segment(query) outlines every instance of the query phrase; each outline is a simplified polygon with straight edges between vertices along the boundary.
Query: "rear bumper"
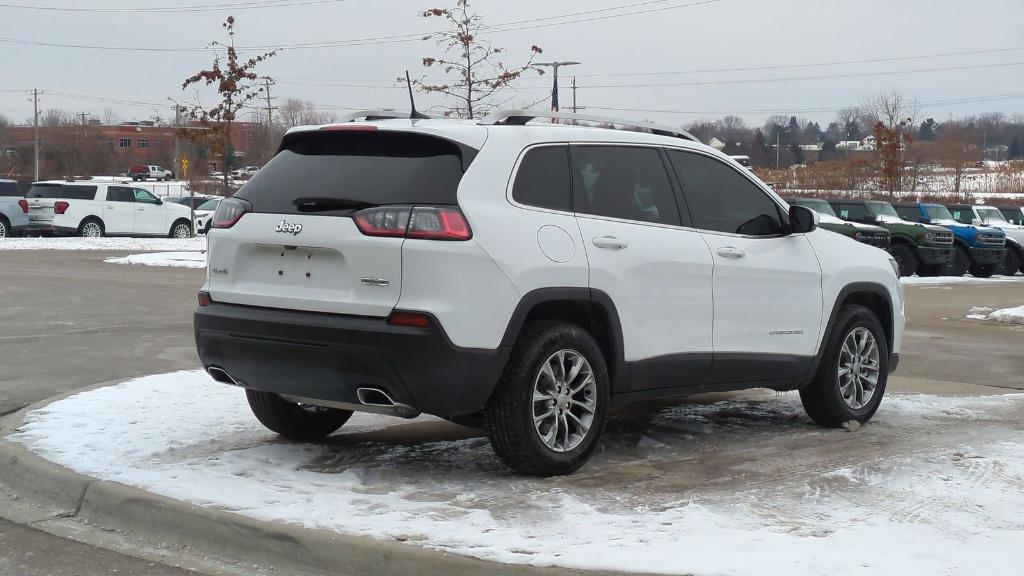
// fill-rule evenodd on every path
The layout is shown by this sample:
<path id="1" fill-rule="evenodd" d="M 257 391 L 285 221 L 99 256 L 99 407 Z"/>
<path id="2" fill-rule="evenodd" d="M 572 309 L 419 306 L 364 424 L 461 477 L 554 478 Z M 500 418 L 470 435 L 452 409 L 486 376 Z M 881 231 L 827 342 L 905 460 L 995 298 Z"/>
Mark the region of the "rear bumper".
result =
<path id="1" fill-rule="evenodd" d="M 390 326 L 381 318 L 272 309 L 212 302 L 208 306 L 197 308 L 195 315 L 195 335 L 198 352 L 204 367 L 219 366 L 246 388 L 306 398 L 358 404 L 356 388 L 367 387 L 384 390 L 396 401 L 423 412 L 443 417 L 475 413 L 484 406 L 499 378 L 507 351 L 460 348 L 453 345 L 437 322 L 427 329 Z"/>
<path id="2" fill-rule="evenodd" d="M 1005 248 L 991 248 L 971 247 L 969 251 L 970 258 L 972 263 L 985 265 L 1001 263 L 1005 255 Z"/>
<path id="3" fill-rule="evenodd" d="M 933 247 L 919 246 L 917 249 L 917 254 L 922 264 L 942 264 L 947 262 L 954 256 L 955 248 L 951 245 L 947 247 Z"/>

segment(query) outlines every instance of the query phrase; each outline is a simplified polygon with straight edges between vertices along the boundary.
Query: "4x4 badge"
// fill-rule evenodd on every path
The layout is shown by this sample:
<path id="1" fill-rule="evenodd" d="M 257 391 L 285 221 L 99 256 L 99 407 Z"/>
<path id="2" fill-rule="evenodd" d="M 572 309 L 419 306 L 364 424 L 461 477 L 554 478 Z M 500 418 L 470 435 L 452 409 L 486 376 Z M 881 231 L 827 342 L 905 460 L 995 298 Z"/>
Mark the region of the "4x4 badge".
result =
<path id="1" fill-rule="evenodd" d="M 289 223 L 285 220 L 283 220 L 275 227 L 275 231 L 279 233 L 289 233 L 294 235 L 298 235 L 302 229 L 302 225 L 294 223 Z"/>

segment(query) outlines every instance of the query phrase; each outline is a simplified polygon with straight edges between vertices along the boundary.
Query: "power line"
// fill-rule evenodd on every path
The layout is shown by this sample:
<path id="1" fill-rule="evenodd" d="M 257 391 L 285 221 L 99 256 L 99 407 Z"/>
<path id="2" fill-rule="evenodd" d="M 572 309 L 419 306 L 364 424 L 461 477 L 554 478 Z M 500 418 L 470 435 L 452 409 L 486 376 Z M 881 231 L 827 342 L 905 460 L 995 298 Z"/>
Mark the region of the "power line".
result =
<path id="1" fill-rule="evenodd" d="M 594 10 L 564 14 L 528 20 L 522 20 L 487 26 L 487 31 L 494 33 L 507 32 L 570 24 L 589 22 L 718 3 L 724 0 L 699 0 L 699 1 L 621 13 L 570 20 L 564 19 L 594 13 Z M 239 46 L 237 50 L 264 50 L 271 49 L 292 50 L 322 48 L 349 47 L 414 42 L 422 41 L 425 36 L 443 33 L 443 31 L 417 33 L 330 41 L 269 45 Z M 0 37 L 0 42 L 25 45 L 81 49 L 123 51 L 158 52 L 207 52 L 214 48 L 115 46 L 59 43 Z M 650 4 L 655 2 L 645 2 L 603 9 L 605 11 L 620 10 L 624 7 Z M 520 23 L 557 20 L 564 21 L 515 26 Z M 657 0 L 660 3 L 668 0 Z"/>
<path id="2" fill-rule="evenodd" d="M 258 0 L 249 2 L 203 5 L 154 7 L 146 8 L 115 8 L 81 7 L 31 6 L 18 4 L 0 3 L 0 8 L 19 9 L 41 11 L 87 13 L 179 13 L 217 11 L 226 9 L 237 10 L 242 10 L 327 4 L 343 2 L 347 0 Z"/>

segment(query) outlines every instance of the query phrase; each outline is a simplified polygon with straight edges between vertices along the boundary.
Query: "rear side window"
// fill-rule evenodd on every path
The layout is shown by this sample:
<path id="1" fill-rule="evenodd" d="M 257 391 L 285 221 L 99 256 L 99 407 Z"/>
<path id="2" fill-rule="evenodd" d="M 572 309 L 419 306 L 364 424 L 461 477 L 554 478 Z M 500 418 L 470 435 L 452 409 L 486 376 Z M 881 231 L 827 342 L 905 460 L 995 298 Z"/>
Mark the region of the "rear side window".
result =
<path id="1" fill-rule="evenodd" d="M 22 193 L 16 182 L 0 182 L 0 196 L 14 196 L 21 197 Z"/>
<path id="2" fill-rule="evenodd" d="M 866 208 L 861 204 L 855 204 L 837 203 L 833 206 L 841 219 L 855 221 L 862 221 L 868 219 Z"/>
<path id="3" fill-rule="evenodd" d="M 320 215 L 348 215 L 358 209 L 373 206 L 402 204 L 457 205 L 457 190 L 466 164 L 474 151 L 442 138 L 419 134 L 382 131 L 319 131 L 294 134 L 284 139 L 281 150 L 240 189 L 236 196 L 249 201 L 255 212 L 289 214 L 300 213 L 296 200 L 320 200 L 312 211 Z"/>
<path id="4" fill-rule="evenodd" d="M 61 199 L 94 200 L 96 195 L 97 190 L 97 186 L 66 185 L 58 184 L 35 184 L 29 189 L 28 198 Z"/>
<path id="5" fill-rule="evenodd" d="M 134 202 L 134 195 L 132 189 L 127 187 L 118 187 L 110 186 L 107 191 L 107 200 L 114 202 Z"/>
<path id="6" fill-rule="evenodd" d="M 515 201 L 524 205 L 566 211 L 570 211 L 571 192 L 568 147 L 563 145 L 532 148 L 525 154 L 517 172 L 512 194 Z"/>
<path id="7" fill-rule="evenodd" d="M 675 225 L 681 224 L 673 189 L 659 151 L 654 148 L 615 146 L 572 146 L 573 208 L 577 214 L 589 214 L 645 222 Z"/>
<path id="8" fill-rule="evenodd" d="M 695 227 L 706 230 L 755 236 L 776 235 L 782 233 L 782 223 L 778 205 L 762 190 L 734 168 L 728 164 L 700 154 L 673 150 L 668 153 L 678 176 Z"/>

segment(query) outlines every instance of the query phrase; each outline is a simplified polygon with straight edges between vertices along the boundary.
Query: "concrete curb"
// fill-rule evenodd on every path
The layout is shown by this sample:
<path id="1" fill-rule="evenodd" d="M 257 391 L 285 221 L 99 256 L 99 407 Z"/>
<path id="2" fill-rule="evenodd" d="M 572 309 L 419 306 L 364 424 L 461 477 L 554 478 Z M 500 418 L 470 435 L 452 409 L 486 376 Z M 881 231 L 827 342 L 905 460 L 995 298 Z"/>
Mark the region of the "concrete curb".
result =
<path id="1" fill-rule="evenodd" d="M 0 442 L 0 483 L 17 495 L 39 506 L 57 511 L 59 517 L 77 517 L 99 528 L 115 529 L 145 540 L 189 548 L 191 553 L 233 564 L 273 567 L 290 574 L 301 572 L 361 575 L 433 575 L 456 576 L 485 574 L 492 575 L 610 575 L 614 573 L 492 562 L 401 543 L 348 535 L 282 523 L 261 521 L 220 509 L 203 507 L 175 500 L 114 482 L 100 480 L 79 474 L 36 455 L 20 444 L 2 438 Z M 49 403 L 56 398 L 33 405 L 3 419 L 7 431 L 18 426 L 27 412 Z"/>

